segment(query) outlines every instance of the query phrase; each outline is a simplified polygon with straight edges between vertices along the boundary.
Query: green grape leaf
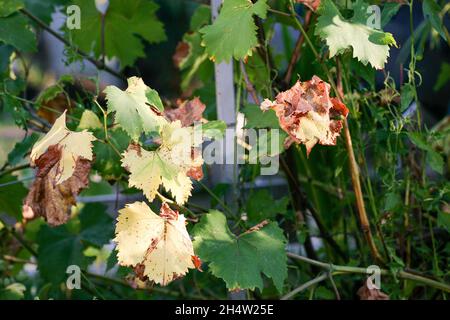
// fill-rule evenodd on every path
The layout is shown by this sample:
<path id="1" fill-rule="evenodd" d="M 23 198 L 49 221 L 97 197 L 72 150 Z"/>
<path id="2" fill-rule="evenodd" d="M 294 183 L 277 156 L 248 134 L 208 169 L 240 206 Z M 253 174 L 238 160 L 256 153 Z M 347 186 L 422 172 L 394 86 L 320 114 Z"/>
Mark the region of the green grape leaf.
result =
<path id="1" fill-rule="evenodd" d="M 251 104 L 252 105 L 247 105 L 241 110 L 244 114 L 246 119 L 246 123 L 245 128 L 274 128 L 278 129 L 280 128 L 278 119 L 274 110 L 268 110 L 264 113 L 259 106 Z"/>
<path id="2" fill-rule="evenodd" d="M 37 133 L 33 132 L 32 134 L 24 138 L 23 141 L 16 143 L 16 144 L 13 149 L 8 155 L 8 161 L 9 165 L 13 166 L 16 165 L 22 161 L 27 153 L 31 150 L 32 146 L 36 143 L 39 138 L 39 136 Z"/>
<path id="3" fill-rule="evenodd" d="M 67 7 L 63 7 L 71 1 L 69 0 L 44 0 L 46 1 L 38 0 L 23 0 L 26 9 L 45 23 L 49 25 L 52 20 L 52 15 L 56 10 L 57 7 L 60 6 L 63 8 L 63 13 Z"/>
<path id="4" fill-rule="evenodd" d="M 238 236 L 234 235 L 227 226 L 226 217 L 219 211 L 213 210 L 203 217 L 193 230 L 195 251 L 203 261 L 209 262 L 209 269 L 213 275 L 224 280 L 228 289 L 230 290 L 263 288 L 262 274 L 272 279 L 278 291 L 282 291 L 284 279 L 287 275 L 287 259 L 285 251 L 286 240 L 281 229 L 274 222 L 262 224 Z"/>
<path id="5" fill-rule="evenodd" d="M 26 195 L 28 191 L 21 182 L 18 182 L 16 177 L 12 175 L 4 175 L 0 177 L 0 211 L 8 214 L 20 220 L 22 215 L 22 202 Z"/>
<path id="6" fill-rule="evenodd" d="M 89 261 L 83 254 L 86 245 L 92 245 L 99 247 L 109 242 L 112 238 L 114 230 L 112 219 L 105 211 L 106 206 L 99 204 L 87 204 L 82 210 L 79 217 L 79 225 L 77 219 L 73 219 L 67 224 L 56 227 L 50 227 L 47 225 L 42 225 L 37 236 L 37 242 L 39 246 L 38 253 L 38 268 L 41 276 L 45 279 L 53 283 L 60 283 L 67 277 L 66 270 L 69 265 L 77 265 L 82 269 L 86 267 Z M 77 227 L 81 230 L 76 231 Z"/>
<path id="7" fill-rule="evenodd" d="M 233 57 L 238 60 L 252 55 L 252 51 L 258 44 L 256 32 L 257 28 L 253 19 L 254 14 L 265 20 L 268 8 L 267 0 L 258 0 L 255 4 L 248 0 L 225 0 L 219 15 L 212 25 L 206 26 L 199 30 L 203 35 L 203 43 L 210 58 L 216 62 L 229 61 Z"/>
<path id="8" fill-rule="evenodd" d="M 108 86 L 104 91 L 106 95 L 108 110 L 110 112 L 115 112 L 115 119 L 120 125 L 129 135 L 134 140 L 138 140 L 142 132 L 147 133 L 157 131 L 160 126 L 166 122 L 163 117 L 156 114 L 151 108 L 151 106 L 158 107 L 154 105 L 157 101 L 155 92 L 150 93 L 152 89 L 145 85 L 141 78 L 133 77 L 128 79 L 128 87 L 124 92 L 115 86 Z M 150 94 L 152 100 L 147 99 Z"/>
<path id="9" fill-rule="evenodd" d="M 346 21 L 334 3 L 330 0 L 323 0 L 318 11 L 320 15 L 317 21 L 315 33 L 323 39 L 327 44 L 329 48 L 331 57 L 341 53 L 348 49 L 353 48 L 353 57 L 356 58 L 365 65 L 369 63 L 376 69 L 383 69 L 389 55 L 390 45 L 396 45 L 395 40 L 391 34 L 380 31 L 367 26 L 367 12 L 368 4 L 362 0 L 358 0 L 353 4 L 354 14 L 352 18 Z"/>
<path id="10" fill-rule="evenodd" d="M 27 18 L 26 18 L 19 13 L 15 13 L 6 17 L 0 18 L 0 43 L 8 44 L 14 47 L 20 51 L 27 52 L 31 52 L 36 51 L 36 37 L 29 27 Z"/>
<path id="11" fill-rule="evenodd" d="M 427 19 L 430 23 L 432 27 L 436 30 L 443 39 L 446 39 L 443 22 L 439 14 L 440 13 L 440 9 L 439 4 L 435 1 L 437 0 L 423 0 L 423 12 L 425 19 Z"/>
<path id="12" fill-rule="evenodd" d="M 4 1 L 0 2 L 0 17 L 5 17 L 10 15 L 11 14 L 24 7 L 24 5 L 22 1 L 18 0 L 2 0 Z"/>
<path id="13" fill-rule="evenodd" d="M 62 225 L 57 227 L 52 228 L 47 225 L 43 225 L 39 231 L 37 239 L 37 243 L 39 244 L 38 257 L 38 267 L 41 277 L 53 283 L 61 283 L 67 276 L 66 272 L 68 265 L 76 265 L 83 269 L 87 266 L 88 262 L 82 253 L 83 247 L 79 237 L 68 230 L 66 225 Z"/>
<path id="14" fill-rule="evenodd" d="M 94 246 L 101 248 L 105 244 L 109 243 L 109 241 L 113 238 L 114 234 L 114 229 L 113 218 L 109 216 L 106 212 L 107 208 L 105 204 L 99 203 L 87 203 L 83 208 L 80 213 L 79 218 L 81 226 L 81 231 L 79 236 L 85 241 Z"/>
<path id="15" fill-rule="evenodd" d="M 247 202 L 246 210 L 248 216 L 248 220 L 254 222 L 260 221 L 264 219 L 271 219 L 275 217 L 277 213 L 281 214 L 285 214 L 287 211 L 287 207 L 290 200 L 286 197 L 276 200 L 272 196 L 267 189 L 262 189 L 252 192 Z"/>
<path id="16" fill-rule="evenodd" d="M 117 57 L 120 61 L 122 67 L 133 65 L 136 59 L 145 56 L 142 38 L 150 43 L 157 43 L 166 40 L 163 24 L 157 19 L 156 14 L 158 7 L 153 1 L 139 0 L 131 1 L 125 0 L 110 1 L 105 17 L 104 28 L 104 43 L 105 54 L 108 58 Z M 101 14 L 97 9 L 93 0 L 75 0 L 74 4 L 79 6 L 81 10 L 81 29 L 65 30 L 69 38 L 82 50 L 86 52 L 92 52 L 97 59 L 102 55 L 101 26 Z"/>

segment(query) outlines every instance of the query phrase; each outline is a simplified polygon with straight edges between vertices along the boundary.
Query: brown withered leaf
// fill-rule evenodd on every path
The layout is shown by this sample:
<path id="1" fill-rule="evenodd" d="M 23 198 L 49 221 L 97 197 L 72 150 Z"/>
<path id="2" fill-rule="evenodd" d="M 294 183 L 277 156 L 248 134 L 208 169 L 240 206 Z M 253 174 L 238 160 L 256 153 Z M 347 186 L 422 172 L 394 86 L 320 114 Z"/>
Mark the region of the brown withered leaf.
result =
<path id="1" fill-rule="evenodd" d="M 164 115 L 171 121 L 180 120 L 183 127 L 191 126 L 193 123 L 202 119 L 202 115 L 206 107 L 200 100 L 197 96 L 194 99 L 185 101 L 179 104 L 178 108 L 172 109 L 168 109 L 164 111 Z"/>
<path id="2" fill-rule="evenodd" d="M 302 82 L 298 81 L 293 87 L 288 90 L 278 94 L 275 101 L 265 100 L 260 106 L 263 111 L 270 109 L 275 111 L 282 129 L 289 134 L 288 140 L 305 145 L 307 150 L 308 155 L 314 146 L 318 143 L 322 145 L 336 145 L 336 141 L 343 126 L 343 119 L 347 117 L 348 113 L 347 107 L 336 98 L 331 98 L 329 94 L 330 89 L 330 85 L 319 78 L 315 76 L 309 81 Z"/>
<path id="3" fill-rule="evenodd" d="M 178 68 L 180 67 L 180 65 L 185 58 L 189 55 L 190 47 L 189 43 L 188 43 L 184 41 L 180 41 L 177 45 L 173 57 L 172 57 L 174 65 Z"/>
<path id="4" fill-rule="evenodd" d="M 51 145 L 45 153 L 40 156 L 35 162 L 38 169 L 35 180 L 24 202 L 23 209 L 23 215 L 24 219 L 29 220 L 42 216 L 51 226 L 55 226 L 63 224 L 69 219 L 71 206 L 76 204 L 76 197 L 89 183 L 88 175 L 91 167 L 91 161 L 81 158 L 77 159 L 74 171 L 72 176 L 63 182 L 58 184 L 56 183 L 59 173 L 58 164 L 61 159 L 61 147 L 57 145 Z"/>
<path id="5" fill-rule="evenodd" d="M 313 11 L 315 12 L 318 8 L 320 6 L 321 0 L 296 0 L 297 3 L 301 3 L 308 7 L 309 8 Z"/>
<path id="6" fill-rule="evenodd" d="M 361 301 L 362 300 L 389 300 L 389 296 L 386 294 L 382 292 L 374 285 L 373 284 L 370 278 L 368 278 L 362 287 L 358 289 L 357 293 Z"/>

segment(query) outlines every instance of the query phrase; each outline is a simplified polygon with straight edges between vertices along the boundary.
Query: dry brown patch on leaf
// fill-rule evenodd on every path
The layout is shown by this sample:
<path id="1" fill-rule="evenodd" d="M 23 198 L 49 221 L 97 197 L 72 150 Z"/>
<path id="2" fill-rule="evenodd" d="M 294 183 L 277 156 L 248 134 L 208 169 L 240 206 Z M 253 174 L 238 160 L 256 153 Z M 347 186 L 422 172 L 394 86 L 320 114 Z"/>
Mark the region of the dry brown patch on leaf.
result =
<path id="1" fill-rule="evenodd" d="M 59 175 L 59 166 L 57 165 L 61 159 L 61 148 L 57 145 L 53 145 L 34 162 L 38 169 L 35 181 L 31 187 L 23 205 L 23 215 L 24 219 L 29 220 L 41 216 L 52 226 L 60 225 L 64 223 L 69 219 L 71 206 L 76 204 L 76 197 L 89 183 L 88 177 L 91 166 L 91 161 L 81 158 L 77 159 L 74 171 L 72 176 L 60 184 L 55 184 Z"/>
<path id="2" fill-rule="evenodd" d="M 336 145 L 336 141 L 343 126 L 343 119 L 347 117 L 348 113 L 347 107 L 337 99 L 330 97 L 330 85 L 315 75 L 310 81 L 300 82 L 299 80 L 293 87 L 288 90 L 278 94 L 275 101 L 265 99 L 260 107 L 264 111 L 270 109 L 275 111 L 282 129 L 289 134 L 288 141 L 284 143 L 288 147 L 291 141 L 305 145 L 308 155 L 314 146 L 318 143 L 322 145 Z"/>
<path id="3" fill-rule="evenodd" d="M 202 115 L 206 107 L 200 100 L 197 96 L 196 98 L 179 103 L 178 108 L 172 109 L 168 109 L 164 111 L 164 115 L 171 121 L 180 120 L 183 127 L 189 126 L 202 119 Z"/>
<path id="4" fill-rule="evenodd" d="M 362 300 L 389 300 L 389 296 L 386 294 L 382 292 L 373 284 L 370 278 L 368 278 L 365 283 L 361 288 L 359 288 L 357 293 L 361 301 Z"/>
<path id="5" fill-rule="evenodd" d="M 187 176 L 195 180 L 200 181 L 203 177 L 203 172 L 202 165 L 198 165 L 200 166 L 191 167 L 186 173 Z M 201 153 L 199 149 L 195 148 L 192 148 L 191 151 L 191 157 L 193 162 L 195 163 L 198 161 L 196 161 L 198 157 L 201 157 Z"/>

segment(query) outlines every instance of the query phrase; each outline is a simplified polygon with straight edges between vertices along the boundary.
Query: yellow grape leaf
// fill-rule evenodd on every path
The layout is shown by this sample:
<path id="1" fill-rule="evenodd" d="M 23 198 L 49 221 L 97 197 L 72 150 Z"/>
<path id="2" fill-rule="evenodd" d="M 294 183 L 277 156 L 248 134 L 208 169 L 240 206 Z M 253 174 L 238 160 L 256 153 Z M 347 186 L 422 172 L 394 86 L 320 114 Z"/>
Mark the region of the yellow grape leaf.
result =
<path id="1" fill-rule="evenodd" d="M 127 205 L 123 209 L 119 210 L 116 227 L 116 236 L 114 240 L 117 244 L 118 260 L 121 265 L 144 268 L 142 275 L 157 284 L 166 285 L 173 280 L 183 276 L 187 273 L 189 268 L 195 268 L 196 264 L 197 258 L 194 254 L 192 242 L 186 228 L 186 223 L 184 215 L 180 214 L 176 211 L 171 210 L 167 204 L 162 204 L 160 215 L 155 214 L 144 202 L 135 202 Z"/>
<path id="2" fill-rule="evenodd" d="M 191 193 L 192 187 L 192 182 L 188 176 L 191 169 L 201 166 L 203 162 L 202 156 L 192 151 L 199 143 L 193 128 L 185 127 L 181 127 L 181 121 L 175 121 L 164 125 L 161 130 L 161 139 L 162 143 L 156 151 L 148 151 L 142 148 L 138 145 L 130 145 L 128 149 L 123 153 L 122 164 L 130 173 L 129 180 L 129 186 L 138 188 L 142 190 L 149 201 L 153 201 L 160 185 L 163 185 L 166 190 L 171 192 L 177 203 L 182 204 L 187 200 Z"/>
<path id="3" fill-rule="evenodd" d="M 31 163 L 34 166 L 37 159 L 47 151 L 50 146 L 57 145 L 61 148 L 61 157 L 57 165 L 57 174 L 55 178 L 55 183 L 60 184 L 68 179 L 73 175 L 76 165 L 76 161 L 80 158 L 92 161 L 93 157 L 92 146 L 92 141 L 96 140 L 93 134 L 85 130 L 78 132 L 70 131 L 66 126 L 66 110 L 55 122 L 50 131 L 34 145 L 30 155 Z"/>

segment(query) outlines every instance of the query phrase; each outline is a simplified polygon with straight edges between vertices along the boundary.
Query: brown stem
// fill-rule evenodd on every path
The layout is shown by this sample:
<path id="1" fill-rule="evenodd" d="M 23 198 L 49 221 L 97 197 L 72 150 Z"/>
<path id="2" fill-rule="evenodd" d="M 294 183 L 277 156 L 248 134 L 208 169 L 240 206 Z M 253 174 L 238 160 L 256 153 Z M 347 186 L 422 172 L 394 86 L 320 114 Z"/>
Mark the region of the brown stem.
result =
<path id="1" fill-rule="evenodd" d="M 375 244 L 372 234 L 369 221 L 365 207 L 360 180 L 360 171 L 355 156 L 352 143 L 352 140 L 348 124 L 347 119 L 344 119 L 344 138 L 348 156 L 349 158 L 349 165 L 353 187 L 355 193 L 361 229 L 364 235 L 371 252 L 371 254 L 375 261 L 380 262 L 384 262 Z M 337 60 L 337 89 L 340 101 L 343 97 L 342 72 L 339 60 Z"/>
<path id="2" fill-rule="evenodd" d="M 249 79 L 248 75 L 246 71 L 245 66 L 242 60 L 240 60 L 240 65 L 241 71 L 244 77 L 244 80 L 246 84 L 246 88 L 249 93 L 251 94 L 255 104 L 259 105 L 261 104 L 253 85 Z"/>
<path id="3" fill-rule="evenodd" d="M 303 44 L 305 39 L 303 33 L 300 32 L 299 36 L 295 45 L 295 47 L 288 66 L 283 82 L 286 86 L 289 84 L 291 79 L 293 70 L 299 58 L 301 50 Z M 308 31 L 310 22 L 311 21 L 312 11 L 307 11 L 307 12 L 305 16 L 304 28 L 306 32 Z"/>

